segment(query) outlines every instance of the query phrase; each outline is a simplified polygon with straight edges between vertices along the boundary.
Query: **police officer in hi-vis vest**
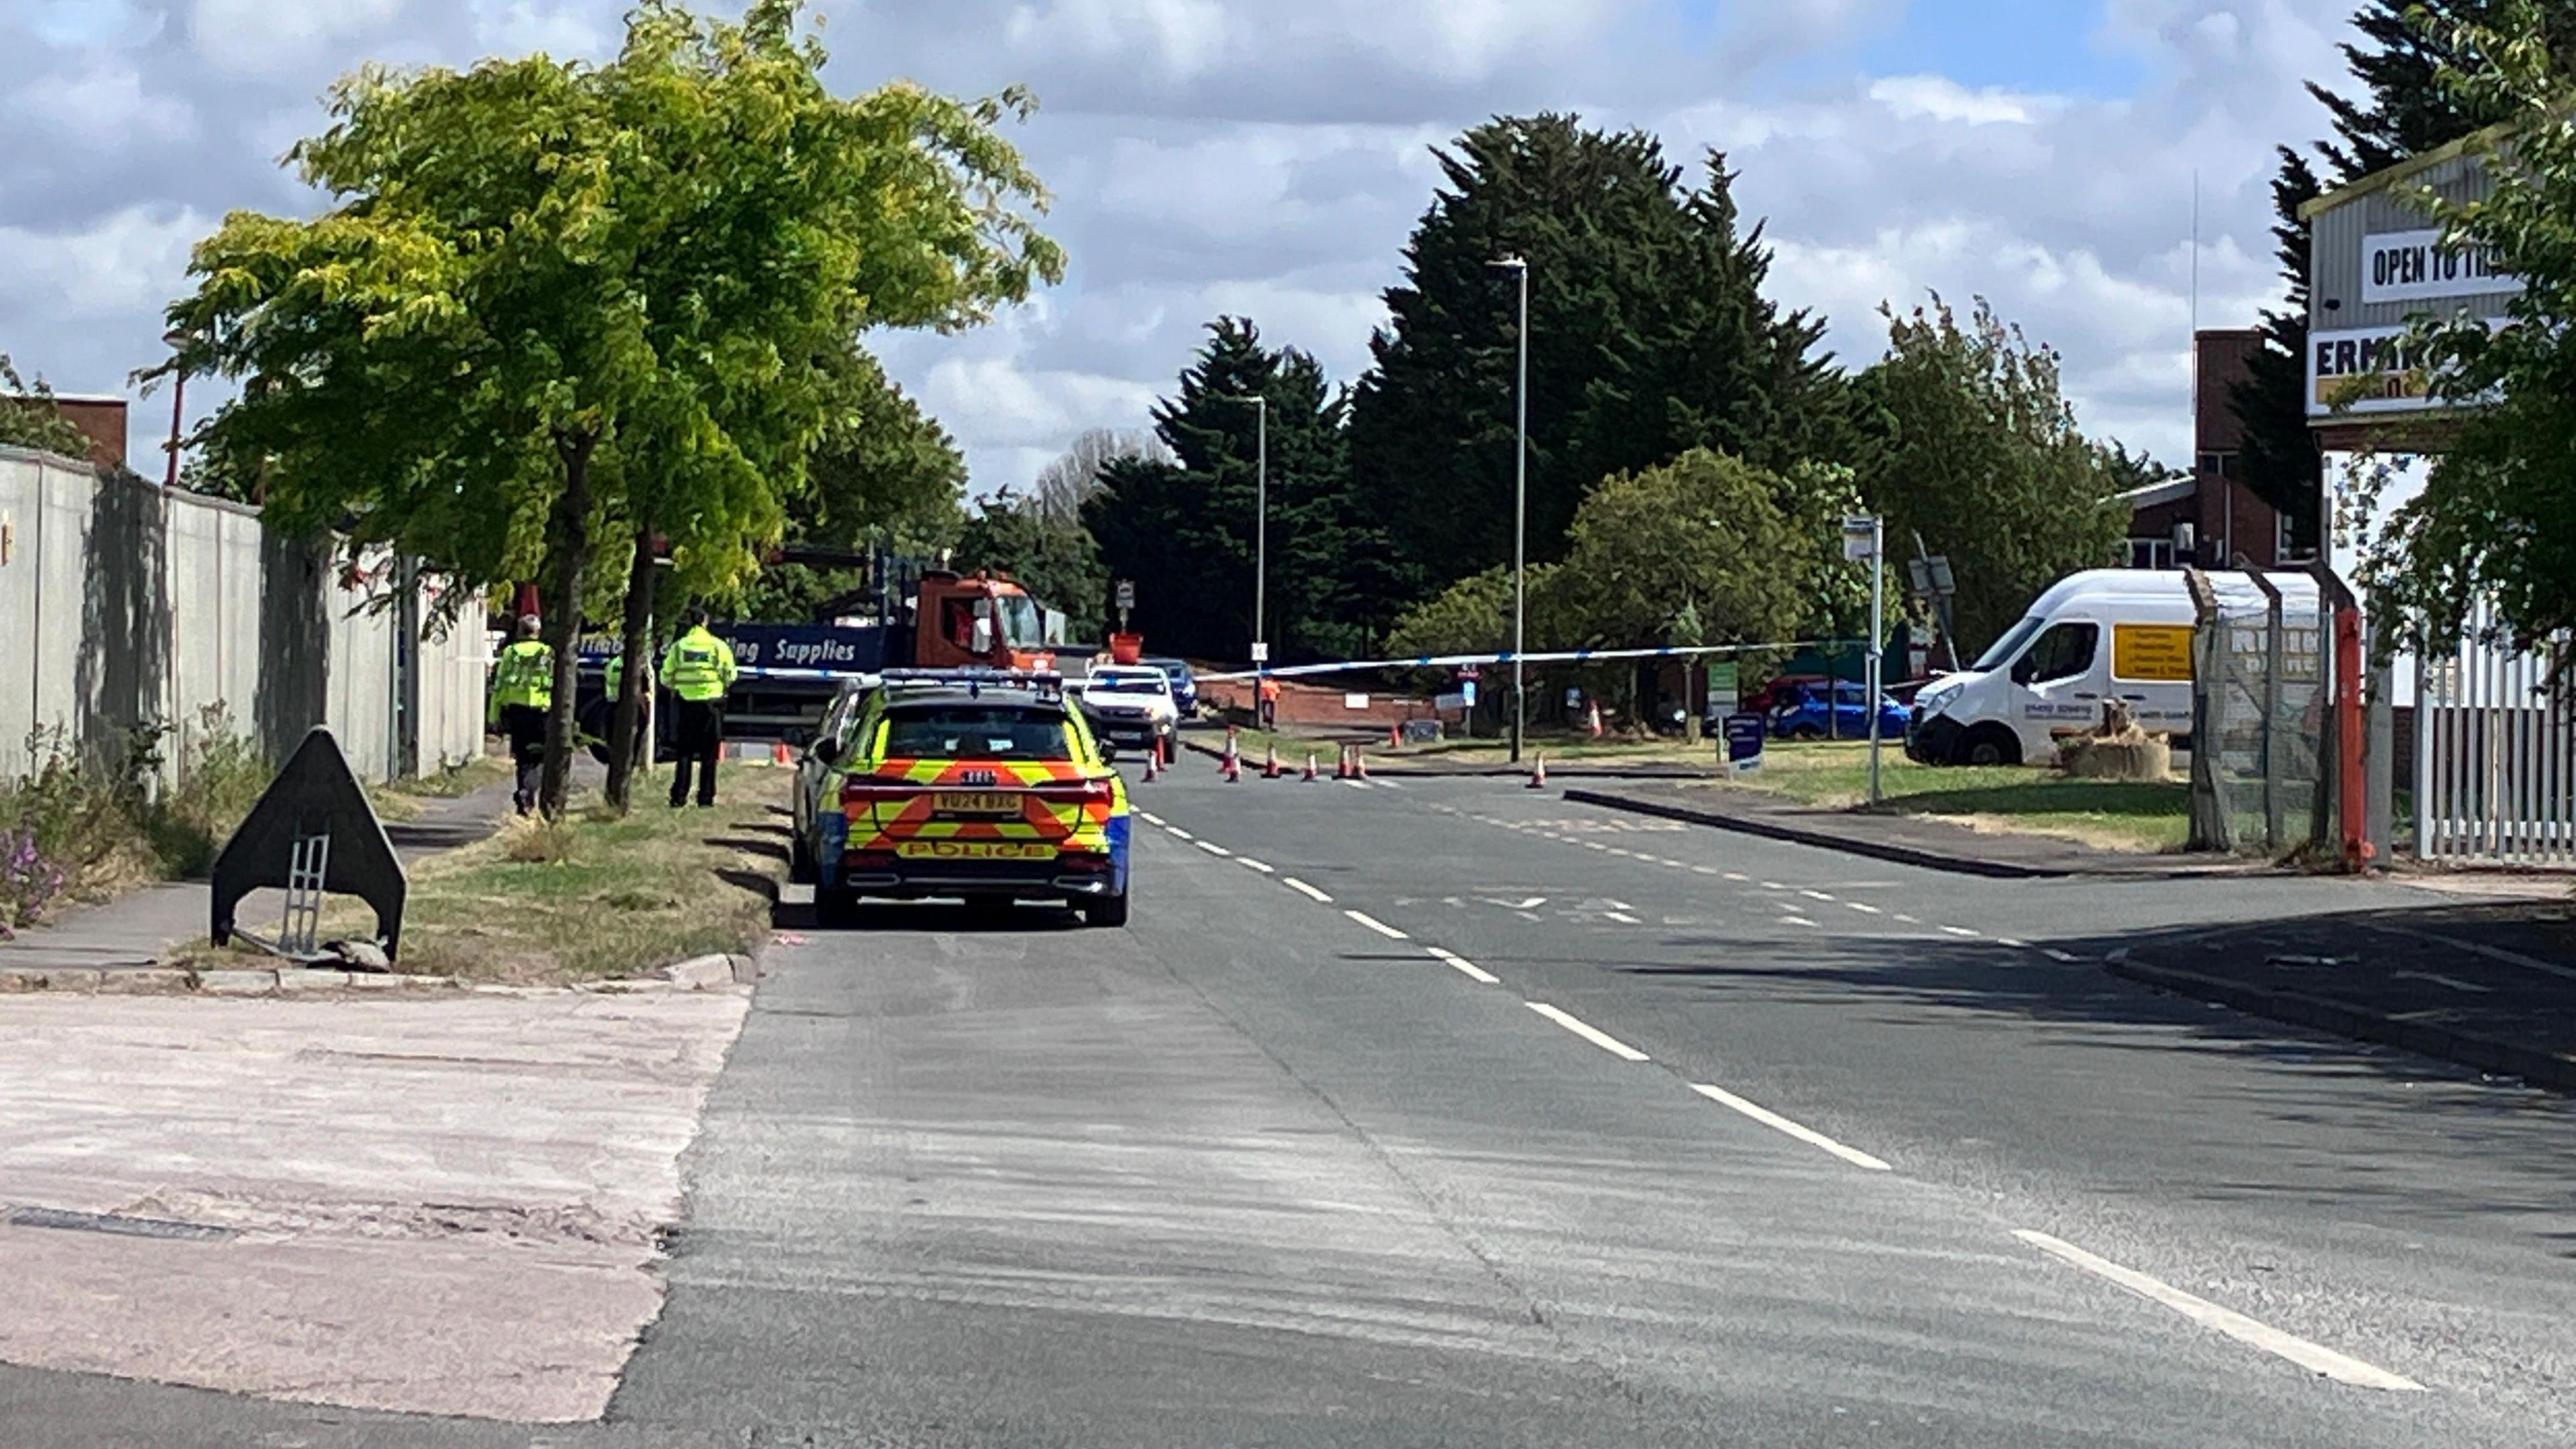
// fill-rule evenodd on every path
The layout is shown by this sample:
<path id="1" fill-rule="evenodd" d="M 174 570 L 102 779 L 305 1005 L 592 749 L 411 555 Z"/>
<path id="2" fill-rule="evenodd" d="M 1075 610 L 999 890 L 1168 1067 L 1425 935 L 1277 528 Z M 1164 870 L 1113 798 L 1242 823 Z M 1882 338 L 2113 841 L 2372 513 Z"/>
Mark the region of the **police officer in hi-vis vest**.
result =
<path id="1" fill-rule="evenodd" d="M 698 773 L 697 803 L 704 808 L 715 802 L 717 766 L 724 733 L 723 703 L 739 672 L 731 649 L 708 631 L 709 616 L 702 607 L 689 610 L 687 630 L 672 642 L 663 657 L 660 670 L 661 684 L 674 696 L 677 758 L 669 802 L 676 809 L 687 802 L 694 765 Z"/>
<path id="2" fill-rule="evenodd" d="M 543 758 L 546 721 L 553 697 L 554 659 L 552 648 L 538 638 L 541 620 L 533 614 L 517 620 L 514 639 L 499 655 L 492 678 L 488 718 L 507 735 L 515 768 L 514 803 L 519 814 L 528 814 L 535 805 Z"/>

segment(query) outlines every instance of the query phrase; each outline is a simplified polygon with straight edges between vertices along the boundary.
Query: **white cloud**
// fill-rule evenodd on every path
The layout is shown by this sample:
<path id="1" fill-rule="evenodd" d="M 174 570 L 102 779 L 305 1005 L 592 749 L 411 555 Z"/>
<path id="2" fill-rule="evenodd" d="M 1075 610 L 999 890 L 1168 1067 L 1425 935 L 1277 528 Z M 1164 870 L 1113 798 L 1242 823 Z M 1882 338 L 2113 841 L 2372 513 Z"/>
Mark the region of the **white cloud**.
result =
<path id="1" fill-rule="evenodd" d="M 162 211 L 137 205 L 117 212 L 79 234 L 48 234 L 0 225 L 0 275 L 12 279 L 2 317 L 32 314 L 74 323 L 143 321 L 158 337 L 160 306 L 176 293 L 192 244 L 211 229 L 210 219 L 192 210 Z"/>
<path id="2" fill-rule="evenodd" d="M 1902 119 L 1965 124 L 1975 126 L 1995 124 L 2029 125 L 2054 104 L 2044 99 L 2018 95 L 1993 87 L 1972 91 L 1945 77 L 1930 75 L 1883 78 L 1871 84 L 1867 95 Z"/>
<path id="3" fill-rule="evenodd" d="M 38 75 L 1 101 L 14 123 L 43 138 L 48 146 L 80 150 L 112 150 L 119 147 L 169 141 L 183 134 L 193 122 L 192 108 L 183 97 L 145 92 L 137 69 L 120 61 L 102 58 L 83 70 Z"/>
<path id="4" fill-rule="evenodd" d="M 323 52 L 334 41 L 383 28 L 402 8 L 405 0 L 198 0 L 190 22 L 190 33 L 204 57 L 220 70 L 266 75 L 295 68 Z"/>

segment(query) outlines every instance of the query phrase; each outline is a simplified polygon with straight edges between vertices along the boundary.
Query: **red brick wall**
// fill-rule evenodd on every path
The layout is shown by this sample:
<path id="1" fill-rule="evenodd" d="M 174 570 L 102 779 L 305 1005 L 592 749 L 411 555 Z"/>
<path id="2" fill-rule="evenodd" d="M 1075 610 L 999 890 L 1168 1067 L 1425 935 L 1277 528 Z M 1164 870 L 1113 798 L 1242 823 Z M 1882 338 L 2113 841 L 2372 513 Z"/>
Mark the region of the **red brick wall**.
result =
<path id="1" fill-rule="evenodd" d="M 127 457 L 127 402 L 120 398 L 57 397 L 52 402 L 62 417 L 81 429 L 91 439 L 90 459 L 103 467 L 124 467 Z"/>

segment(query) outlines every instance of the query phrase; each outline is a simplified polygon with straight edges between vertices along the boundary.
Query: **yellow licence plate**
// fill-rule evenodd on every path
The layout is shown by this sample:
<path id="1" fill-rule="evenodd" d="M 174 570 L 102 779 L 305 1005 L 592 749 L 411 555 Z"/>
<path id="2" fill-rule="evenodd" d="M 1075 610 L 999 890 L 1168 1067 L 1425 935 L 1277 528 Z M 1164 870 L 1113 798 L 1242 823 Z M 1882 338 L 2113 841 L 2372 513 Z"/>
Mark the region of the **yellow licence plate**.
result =
<path id="1" fill-rule="evenodd" d="M 1015 816 L 1022 813 L 1021 796 L 1005 792 L 963 792 L 944 791 L 936 793 L 934 809 L 943 814 L 974 815 L 1002 815 Z"/>

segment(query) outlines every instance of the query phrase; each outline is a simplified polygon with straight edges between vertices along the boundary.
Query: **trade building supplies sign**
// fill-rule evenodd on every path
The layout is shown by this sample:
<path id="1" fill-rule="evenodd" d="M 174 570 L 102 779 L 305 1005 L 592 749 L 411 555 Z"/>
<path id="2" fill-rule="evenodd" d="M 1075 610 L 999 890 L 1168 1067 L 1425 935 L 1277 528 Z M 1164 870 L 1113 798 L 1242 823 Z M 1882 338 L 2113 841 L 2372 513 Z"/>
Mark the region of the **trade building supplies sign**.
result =
<path id="1" fill-rule="evenodd" d="M 2522 279 L 2497 268 L 2483 247 L 2445 248 L 2438 230 L 2428 229 L 2367 235 L 2363 243 L 2362 300 L 2365 305 L 2426 301 L 2447 301 L 2473 296 L 2517 293 L 2525 289 Z"/>
<path id="2" fill-rule="evenodd" d="M 2308 410 L 2310 417 L 2325 417 L 2341 412 L 2356 414 L 2417 412 L 2426 408 L 2430 382 L 2422 367 L 2406 353 L 2410 329 L 2401 326 L 2314 332 L 2308 340 Z"/>

